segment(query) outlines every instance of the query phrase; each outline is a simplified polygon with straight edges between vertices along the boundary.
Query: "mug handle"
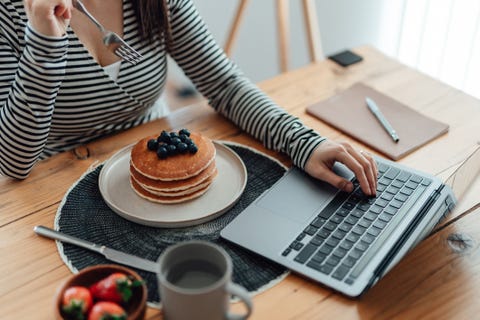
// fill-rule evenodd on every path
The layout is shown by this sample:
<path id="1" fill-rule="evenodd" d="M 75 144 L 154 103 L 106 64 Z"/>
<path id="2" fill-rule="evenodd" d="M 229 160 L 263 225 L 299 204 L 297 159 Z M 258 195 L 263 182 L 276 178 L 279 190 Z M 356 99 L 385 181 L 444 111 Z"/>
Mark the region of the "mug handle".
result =
<path id="1" fill-rule="evenodd" d="M 247 319 L 250 315 L 252 311 L 253 307 L 253 304 L 249 294 L 247 290 L 241 286 L 231 282 L 229 282 L 226 287 L 226 291 L 227 291 L 231 294 L 241 299 L 247 309 L 247 311 L 245 315 L 228 313 L 227 312 L 226 317 L 229 320 L 242 320 Z"/>

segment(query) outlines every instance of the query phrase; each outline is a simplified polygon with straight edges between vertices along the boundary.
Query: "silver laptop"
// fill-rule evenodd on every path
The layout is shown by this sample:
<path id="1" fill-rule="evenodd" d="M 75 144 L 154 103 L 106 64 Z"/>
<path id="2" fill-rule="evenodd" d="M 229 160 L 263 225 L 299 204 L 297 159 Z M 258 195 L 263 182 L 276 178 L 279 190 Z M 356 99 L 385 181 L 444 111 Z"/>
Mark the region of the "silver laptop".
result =
<path id="1" fill-rule="evenodd" d="M 376 158 L 379 169 L 378 189 L 376 198 L 364 197 L 352 172 L 341 164 L 336 164 L 334 170 L 339 174 L 353 181 L 356 188 L 352 193 L 341 192 L 330 185 L 312 178 L 297 168 L 292 168 L 275 184 L 251 204 L 220 232 L 223 238 L 272 260 L 295 272 L 352 297 L 359 296 L 372 286 L 394 266 L 406 253 L 431 232 L 435 225 L 454 208 L 457 200 L 451 186 L 464 190 L 468 176 L 471 182 L 473 169 L 477 174 L 480 161 L 480 154 L 478 150 L 450 176 L 450 186 L 433 176 L 381 158 Z"/>

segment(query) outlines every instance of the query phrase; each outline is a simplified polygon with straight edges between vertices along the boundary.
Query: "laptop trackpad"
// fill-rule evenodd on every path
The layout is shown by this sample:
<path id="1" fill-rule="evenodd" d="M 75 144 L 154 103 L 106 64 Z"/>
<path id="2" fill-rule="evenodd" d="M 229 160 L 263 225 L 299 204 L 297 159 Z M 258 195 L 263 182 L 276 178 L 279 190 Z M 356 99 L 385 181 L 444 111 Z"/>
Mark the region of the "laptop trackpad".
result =
<path id="1" fill-rule="evenodd" d="M 291 170 L 257 201 L 256 205 L 275 213 L 298 222 L 303 222 L 309 220 L 313 214 L 316 214 L 338 190 L 327 183 L 314 179 L 299 169 L 295 168 Z"/>

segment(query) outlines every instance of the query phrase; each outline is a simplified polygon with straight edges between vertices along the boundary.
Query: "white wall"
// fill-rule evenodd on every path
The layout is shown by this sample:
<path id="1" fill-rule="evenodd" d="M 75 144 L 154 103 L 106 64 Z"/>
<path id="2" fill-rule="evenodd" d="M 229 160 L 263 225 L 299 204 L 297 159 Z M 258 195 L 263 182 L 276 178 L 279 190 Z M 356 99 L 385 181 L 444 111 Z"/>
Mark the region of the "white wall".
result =
<path id="1" fill-rule="evenodd" d="M 389 36 L 388 32 L 398 32 L 398 26 L 400 22 L 403 0 L 318 0 L 316 3 L 323 50 L 326 55 L 345 49 L 365 44 L 370 44 L 383 50 L 388 54 L 395 50 L 398 36 Z M 272 77 L 279 73 L 278 48 L 276 25 L 276 0 L 251 0 L 245 14 L 233 52 L 232 58 L 251 79 L 256 82 Z M 236 0 L 194 0 L 199 11 L 219 44 L 223 46 L 238 3 Z M 297 68 L 309 63 L 302 9 L 300 0 L 290 0 L 290 68 Z M 385 15 L 385 10 L 393 11 L 393 15 L 389 13 L 389 29 L 381 28 L 382 19 Z"/>

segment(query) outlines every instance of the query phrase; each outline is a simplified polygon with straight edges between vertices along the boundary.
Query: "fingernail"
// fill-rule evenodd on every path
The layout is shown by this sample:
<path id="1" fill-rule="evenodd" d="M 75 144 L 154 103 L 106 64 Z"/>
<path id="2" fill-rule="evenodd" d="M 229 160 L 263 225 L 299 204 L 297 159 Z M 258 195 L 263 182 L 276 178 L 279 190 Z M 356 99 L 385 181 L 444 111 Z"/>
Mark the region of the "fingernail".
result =
<path id="1" fill-rule="evenodd" d="M 352 192 L 353 190 L 353 184 L 351 182 L 347 182 L 344 187 L 343 190 L 347 192 Z"/>

